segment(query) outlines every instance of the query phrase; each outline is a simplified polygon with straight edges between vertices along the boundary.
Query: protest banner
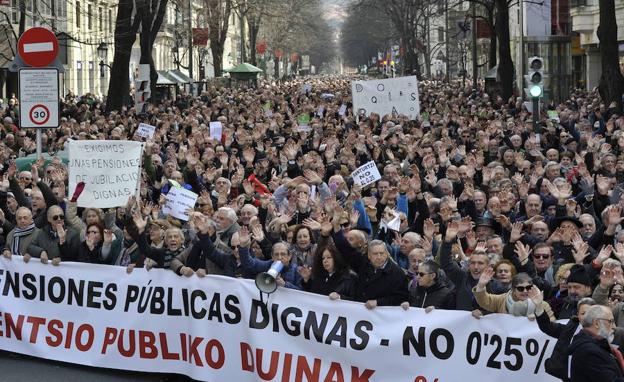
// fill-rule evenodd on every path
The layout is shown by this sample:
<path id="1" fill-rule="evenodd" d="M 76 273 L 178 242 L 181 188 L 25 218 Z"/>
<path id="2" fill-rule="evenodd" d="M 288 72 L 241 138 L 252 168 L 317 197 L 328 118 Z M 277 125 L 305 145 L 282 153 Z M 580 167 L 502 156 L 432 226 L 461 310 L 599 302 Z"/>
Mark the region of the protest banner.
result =
<path id="1" fill-rule="evenodd" d="M 310 123 L 310 115 L 306 113 L 298 116 L 297 121 L 298 126 L 301 127 L 308 127 Z M 310 131 L 311 129 L 307 128 L 309 129 L 299 130 L 300 131 Z"/>
<path id="2" fill-rule="evenodd" d="M 137 129 L 137 134 L 142 137 L 149 139 L 151 139 L 154 135 L 156 128 L 157 127 L 144 123 L 140 123 Z"/>
<path id="3" fill-rule="evenodd" d="M 264 304 L 253 281 L 219 276 L 181 278 L 170 270 L 136 269 L 128 275 L 125 267 L 77 263 L 62 263 L 57 267 L 32 261 L 26 265 L 19 255 L 11 259 L 0 258 L 0 349 L 48 359 L 91 366 L 150 372 L 179 373 L 200 381 L 361 381 L 377 382 L 400 381 L 432 382 L 469 381 L 508 382 L 556 382 L 544 370 L 544 361 L 550 356 L 556 340 L 540 332 L 535 322 L 509 315 L 493 314 L 475 320 L 469 312 L 436 310 L 428 314 L 422 309 L 403 310 L 399 307 L 379 307 L 371 312 L 360 303 L 339 300 L 331 301 L 325 296 L 281 288 Z"/>
<path id="4" fill-rule="evenodd" d="M 214 139 L 218 141 L 221 141 L 222 137 L 222 125 L 220 121 L 214 121 L 209 123 L 209 127 L 210 135 L 211 139 Z"/>
<path id="5" fill-rule="evenodd" d="M 171 187 L 166 196 L 166 204 L 164 205 L 162 210 L 165 215 L 169 215 L 188 222 L 189 218 L 187 211 L 189 209 L 194 209 L 194 208 L 198 195 L 193 192 L 181 187 Z"/>
<path id="6" fill-rule="evenodd" d="M 82 140 L 78 141 L 72 140 L 69 144 L 69 194 L 72 194 L 78 182 L 85 182 L 85 188 L 78 200 L 78 207 L 109 208 L 126 205 L 129 197 L 136 194 L 139 186 L 142 148 L 142 142 L 111 140 Z"/>
<path id="7" fill-rule="evenodd" d="M 351 175 L 355 184 L 364 187 L 382 178 L 377 167 L 374 161 L 370 161 L 356 169 Z"/>
<path id="8" fill-rule="evenodd" d="M 359 115 L 368 115 L 372 112 L 378 113 L 382 117 L 390 114 L 399 115 L 404 114 L 414 121 L 420 114 L 418 87 L 418 82 L 416 76 L 410 76 L 408 77 L 402 77 L 365 81 L 352 81 L 352 92 L 354 111 Z"/>

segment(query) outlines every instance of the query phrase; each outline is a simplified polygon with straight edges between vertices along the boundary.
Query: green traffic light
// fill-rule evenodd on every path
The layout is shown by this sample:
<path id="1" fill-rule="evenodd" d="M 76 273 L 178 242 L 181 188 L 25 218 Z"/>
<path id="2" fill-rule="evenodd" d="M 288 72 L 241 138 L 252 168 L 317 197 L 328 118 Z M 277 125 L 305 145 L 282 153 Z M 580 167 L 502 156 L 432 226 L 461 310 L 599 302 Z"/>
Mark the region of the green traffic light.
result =
<path id="1" fill-rule="evenodd" d="M 541 86 L 536 85 L 532 85 L 529 89 L 529 94 L 533 97 L 540 97 L 542 94 L 542 90 Z"/>

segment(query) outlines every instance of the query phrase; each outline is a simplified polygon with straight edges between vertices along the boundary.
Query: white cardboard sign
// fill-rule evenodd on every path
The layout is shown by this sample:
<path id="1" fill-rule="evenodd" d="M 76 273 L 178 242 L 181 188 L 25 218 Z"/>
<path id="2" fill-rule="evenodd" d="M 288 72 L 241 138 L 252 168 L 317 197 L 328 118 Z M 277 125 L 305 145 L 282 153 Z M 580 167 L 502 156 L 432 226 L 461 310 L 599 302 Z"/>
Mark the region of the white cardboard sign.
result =
<path id="1" fill-rule="evenodd" d="M 213 121 L 215 122 L 210 122 L 209 126 L 210 132 L 210 136 L 211 138 L 216 140 L 221 141 L 222 137 L 222 125 L 220 121 Z"/>
<path id="2" fill-rule="evenodd" d="M 54 68 L 25 68 L 19 70 L 19 88 L 20 110 L 20 127 L 25 128 L 57 128 L 59 125 L 59 82 L 58 69 Z"/>
<path id="3" fill-rule="evenodd" d="M 371 161 L 357 168 L 351 175 L 355 184 L 359 185 L 364 187 L 382 178 L 377 167 L 374 161 Z"/>
<path id="4" fill-rule="evenodd" d="M 149 139 L 153 138 L 156 128 L 155 126 L 144 123 L 140 123 L 137 130 L 137 134 L 142 137 Z"/>
<path id="5" fill-rule="evenodd" d="M 418 82 L 416 76 L 411 76 L 407 77 L 402 77 L 365 81 L 352 81 L 352 93 L 354 109 L 354 113 L 368 115 L 372 112 L 378 113 L 382 117 L 390 114 L 405 115 L 413 120 L 417 119 L 420 114 L 418 86 Z"/>
<path id="6" fill-rule="evenodd" d="M 85 182 L 85 188 L 78 200 L 78 207 L 105 208 L 111 208 L 125 205 L 129 197 L 136 194 L 140 178 L 142 143 L 134 141 L 104 140 L 82 140 L 78 141 L 72 140 L 69 144 L 69 193 L 72 193 L 79 182 Z"/>
<path id="7" fill-rule="evenodd" d="M 188 209 L 194 209 L 194 208 L 198 195 L 193 192 L 181 187 L 171 187 L 166 197 L 166 203 L 163 207 L 163 213 L 185 221 L 190 220 L 187 212 Z"/>

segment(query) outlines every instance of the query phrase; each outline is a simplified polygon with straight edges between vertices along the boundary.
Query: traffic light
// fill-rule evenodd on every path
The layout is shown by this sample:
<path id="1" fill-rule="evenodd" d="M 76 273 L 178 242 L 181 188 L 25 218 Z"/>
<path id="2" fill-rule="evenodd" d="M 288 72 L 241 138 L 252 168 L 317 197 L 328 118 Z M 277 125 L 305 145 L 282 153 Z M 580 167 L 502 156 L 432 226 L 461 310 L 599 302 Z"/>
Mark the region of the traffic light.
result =
<path id="1" fill-rule="evenodd" d="M 525 77 L 527 82 L 527 91 L 528 95 L 532 98 L 539 98 L 543 96 L 544 82 L 544 60 L 540 57 L 531 57 L 528 61 L 528 73 Z"/>

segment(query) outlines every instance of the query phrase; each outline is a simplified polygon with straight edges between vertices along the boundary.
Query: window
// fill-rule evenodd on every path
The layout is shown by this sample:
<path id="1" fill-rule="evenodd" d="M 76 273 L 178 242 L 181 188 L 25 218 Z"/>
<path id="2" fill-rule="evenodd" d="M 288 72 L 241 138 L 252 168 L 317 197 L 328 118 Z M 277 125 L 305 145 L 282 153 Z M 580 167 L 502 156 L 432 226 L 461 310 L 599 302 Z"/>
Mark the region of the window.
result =
<path id="1" fill-rule="evenodd" d="M 109 8 L 108 13 L 108 32 L 111 33 L 112 33 L 112 12 Z"/>
<path id="2" fill-rule="evenodd" d="M 103 14 L 102 9 L 100 6 L 98 9 L 98 31 L 103 31 Z"/>
<path id="3" fill-rule="evenodd" d="M 444 42 L 445 40 L 444 32 L 444 28 L 442 27 L 438 27 L 438 41 L 440 42 Z"/>
<path id="4" fill-rule="evenodd" d="M 92 5 L 90 4 L 88 4 L 87 11 L 87 26 L 90 31 L 92 28 Z"/>
<path id="5" fill-rule="evenodd" d="M 11 21 L 13 24 L 17 24 L 19 23 L 18 8 L 18 0 L 11 0 Z"/>
<path id="6" fill-rule="evenodd" d="M 80 1 L 76 1 L 76 9 L 75 7 L 76 13 L 76 18 L 75 16 L 76 22 L 76 27 L 79 28 L 80 28 L 81 10 L 81 6 Z"/>

